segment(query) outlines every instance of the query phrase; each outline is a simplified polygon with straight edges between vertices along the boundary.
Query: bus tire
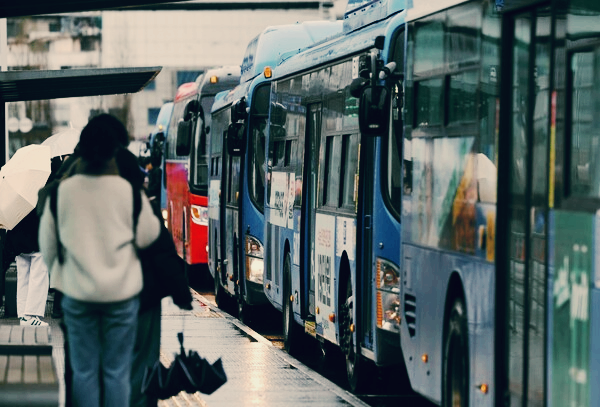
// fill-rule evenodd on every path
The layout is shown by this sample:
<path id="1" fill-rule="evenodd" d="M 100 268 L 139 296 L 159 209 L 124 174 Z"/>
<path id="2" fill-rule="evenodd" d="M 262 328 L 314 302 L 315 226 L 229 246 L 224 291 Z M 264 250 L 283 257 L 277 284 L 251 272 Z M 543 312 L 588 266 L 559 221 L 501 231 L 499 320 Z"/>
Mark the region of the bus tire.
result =
<path id="1" fill-rule="evenodd" d="M 350 389 L 355 394 L 364 390 L 367 384 L 368 380 L 366 369 L 367 363 L 359 352 L 355 352 L 354 347 L 354 330 L 350 327 L 354 324 L 353 315 L 353 298 L 352 283 L 350 278 L 348 278 L 346 287 L 345 300 L 342 306 L 342 323 L 341 330 L 343 333 L 341 347 L 345 357 L 347 378 Z"/>
<path id="2" fill-rule="evenodd" d="M 224 298 L 225 294 L 219 280 L 220 280 L 220 273 L 218 270 L 215 274 L 214 279 L 214 287 L 215 301 L 217 305 L 219 308 L 223 308 L 224 304 Z"/>
<path id="3" fill-rule="evenodd" d="M 442 384 L 442 407 L 469 407 L 469 373 L 468 332 L 466 312 L 464 302 L 460 297 L 454 300 L 449 312 L 445 330 L 443 371 Z"/>
<path id="4" fill-rule="evenodd" d="M 284 348 L 291 355 L 296 349 L 299 338 L 299 327 L 294 320 L 293 307 L 291 298 L 291 263 L 289 254 L 287 254 L 284 261 L 283 280 L 284 284 L 283 288 L 282 307 L 283 332 Z"/>

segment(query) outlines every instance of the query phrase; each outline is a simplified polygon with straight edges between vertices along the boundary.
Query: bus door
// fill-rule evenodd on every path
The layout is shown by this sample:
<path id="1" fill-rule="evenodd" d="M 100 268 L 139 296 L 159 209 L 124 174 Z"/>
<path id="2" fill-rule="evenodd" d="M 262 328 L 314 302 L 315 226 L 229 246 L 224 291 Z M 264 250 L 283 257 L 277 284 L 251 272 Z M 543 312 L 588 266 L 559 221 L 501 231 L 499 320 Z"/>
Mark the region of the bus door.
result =
<path id="1" fill-rule="evenodd" d="M 497 332 L 507 336 L 497 338 L 499 346 L 504 346 L 496 363 L 503 372 L 497 383 L 505 389 L 498 389 L 498 395 L 504 393 L 511 406 L 545 406 L 546 374 L 547 284 L 549 273 L 547 252 L 549 224 L 549 179 L 553 169 L 548 160 L 548 153 L 554 129 L 551 125 L 552 78 L 551 59 L 552 16 L 549 5 L 505 13 L 502 38 L 504 42 L 501 88 L 500 151 L 499 159 L 498 228 L 504 229 L 499 237 L 498 272 L 496 300 L 499 312 Z"/>
<path id="2" fill-rule="evenodd" d="M 314 321 L 316 304 L 315 300 L 316 286 L 316 276 L 315 241 L 317 238 L 315 235 L 316 213 L 317 203 L 318 171 L 321 131 L 322 105 L 320 102 L 308 105 L 307 110 L 308 114 L 305 147 L 305 164 L 303 178 L 304 182 L 302 195 L 303 199 L 302 207 L 304 209 L 301 216 L 303 223 L 301 240 L 302 244 L 301 253 L 301 261 L 305 264 L 301 264 L 302 275 L 303 291 L 308 293 L 308 309 L 302 311 L 307 313 L 305 320 Z"/>
<path id="3" fill-rule="evenodd" d="M 238 234 L 239 208 L 239 198 L 240 190 L 239 186 L 241 157 L 231 155 L 226 152 L 226 161 L 227 165 L 226 176 L 223 183 L 224 187 L 222 201 L 225 206 L 225 217 L 226 221 L 222 224 L 223 229 L 222 249 L 225 256 L 223 262 L 226 275 L 228 279 L 225 283 L 230 293 L 237 293 L 237 282 L 239 278 L 239 260 L 237 255 L 240 243 Z"/>

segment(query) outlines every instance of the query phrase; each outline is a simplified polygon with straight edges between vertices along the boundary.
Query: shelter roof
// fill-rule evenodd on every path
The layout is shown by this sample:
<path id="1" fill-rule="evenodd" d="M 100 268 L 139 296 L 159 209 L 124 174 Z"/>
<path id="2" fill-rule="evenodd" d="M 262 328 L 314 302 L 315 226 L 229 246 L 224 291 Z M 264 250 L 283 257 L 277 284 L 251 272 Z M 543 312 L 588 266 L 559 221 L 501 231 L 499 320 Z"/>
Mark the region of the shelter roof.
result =
<path id="1" fill-rule="evenodd" d="M 30 100 L 43 100 L 61 98 L 131 93 L 135 93 L 143 89 L 161 71 L 162 67 L 134 67 L 130 68 L 108 68 L 49 70 L 15 71 L 8 71 L 0 72 L 0 102 L 10 102 Z"/>
<path id="2" fill-rule="evenodd" d="M 160 3 L 179 2 L 184 0 L 50 0 L 20 0 L 18 1 L 4 1 L 0 2 L 0 18 L 27 16 L 45 14 L 61 13 L 118 8 L 141 6 L 146 6 L 152 4 Z"/>

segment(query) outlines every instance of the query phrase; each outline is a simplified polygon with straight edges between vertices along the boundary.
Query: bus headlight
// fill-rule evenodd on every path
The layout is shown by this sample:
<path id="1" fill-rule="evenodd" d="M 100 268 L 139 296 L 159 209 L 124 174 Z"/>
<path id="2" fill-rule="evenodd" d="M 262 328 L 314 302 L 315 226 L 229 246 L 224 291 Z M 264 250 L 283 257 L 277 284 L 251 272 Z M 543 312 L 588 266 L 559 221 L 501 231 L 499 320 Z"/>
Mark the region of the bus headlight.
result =
<path id="1" fill-rule="evenodd" d="M 377 327 L 394 332 L 399 332 L 401 320 L 400 304 L 399 271 L 398 267 L 391 262 L 378 258 L 376 262 L 377 282 L 376 294 L 377 308 Z"/>
<path id="2" fill-rule="evenodd" d="M 166 229 L 167 228 L 168 230 L 168 211 L 166 209 L 162 209 L 161 212 L 163 219 L 163 221 Z"/>
<path id="3" fill-rule="evenodd" d="M 263 246 L 257 239 L 251 236 L 246 236 L 245 248 L 246 262 L 246 279 L 255 283 L 262 284 L 263 282 L 263 272 L 264 268 L 263 253 Z"/>
<path id="4" fill-rule="evenodd" d="M 208 224 L 208 208 L 206 207 L 195 205 L 191 205 L 191 216 L 192 220 L 195 224 L 207 226 Z"/>

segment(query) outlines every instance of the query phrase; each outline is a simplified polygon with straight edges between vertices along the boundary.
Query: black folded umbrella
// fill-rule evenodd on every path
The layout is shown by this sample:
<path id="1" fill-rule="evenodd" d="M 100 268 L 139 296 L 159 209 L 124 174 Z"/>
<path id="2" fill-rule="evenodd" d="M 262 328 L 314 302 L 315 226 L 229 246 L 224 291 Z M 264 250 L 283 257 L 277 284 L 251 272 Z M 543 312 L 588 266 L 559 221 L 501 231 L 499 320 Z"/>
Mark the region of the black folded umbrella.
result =
<path id="1" fill-rule="evenodd" d="M 178 337 L 180 344 L 180 353 L 176 355 L 174 361 L 167 370 L 160 362 L 156 362 L 152 369 L 148 369 L 144 378 L 142 388 L 142 392 L 156 397 L 160 399 L 165 399 L 173 396 L 182 391 L 189 393 L 194 393 L 199 391 L 205 394 L 211 394 L 228 381 L 220 358 L 215 363 L 211 364 L 203 358 L 195 351 L 191 351 L 186 355 L 183 345 L 183 333 L 178 333 Z"/>
<path id="2" fill-rule="evenodd" d="M 166 385 L 167 381 L 168 369 L 158 359 L 151 368 L 147 368 L 144 374 L 141 391 L 146 394 L 155 398 L 162 399 L 167 399 L 179 393 L 179 391 L 173 393 L 174 389 L 169 389 Z"/>

